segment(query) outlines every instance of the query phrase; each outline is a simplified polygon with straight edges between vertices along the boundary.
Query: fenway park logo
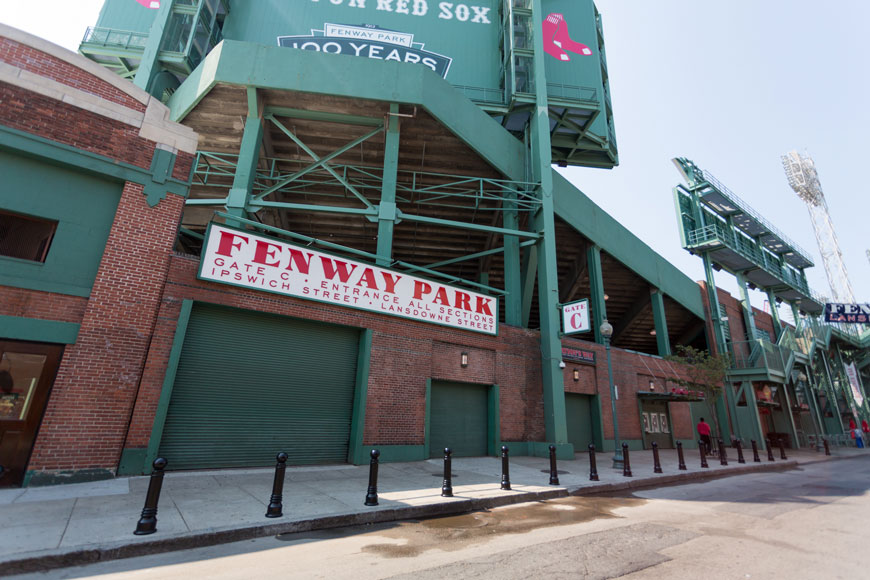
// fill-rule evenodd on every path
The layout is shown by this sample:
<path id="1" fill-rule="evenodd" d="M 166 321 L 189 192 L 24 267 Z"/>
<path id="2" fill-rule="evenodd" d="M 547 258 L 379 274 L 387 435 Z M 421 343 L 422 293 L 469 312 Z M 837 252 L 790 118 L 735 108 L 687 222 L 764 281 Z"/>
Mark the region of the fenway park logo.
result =
<path id="1" fill-rule="evenodd" d="M 423 64 L 444 78 L 447 76 L 452 59 L 433 52 L 424 50 L 424 43 L 414 42 L 414 35 L 406 33 L 384 29 L 374 25 L 342 25 L 325 23 L 322 30 L 312 30 L 312 35 L 286 36 L 277 37 L 279 46 L 335 54 L 346 54 L 381 60 Z"/>

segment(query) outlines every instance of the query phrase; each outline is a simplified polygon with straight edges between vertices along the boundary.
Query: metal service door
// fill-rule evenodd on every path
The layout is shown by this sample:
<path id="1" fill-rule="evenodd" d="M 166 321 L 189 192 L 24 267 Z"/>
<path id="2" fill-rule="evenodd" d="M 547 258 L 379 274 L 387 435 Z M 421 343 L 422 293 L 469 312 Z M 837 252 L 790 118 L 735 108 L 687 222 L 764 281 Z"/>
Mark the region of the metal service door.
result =
<path id="1" fill-rule="evenodd" d="M 591 409 L 592 396 L 572 393 L 566 393 L 565 396 L 568 441 L 574 445 L 575 452 L 584 452 L 588 450 L 588 446 L 593 443 L 593 437 Z"/>
<path id="2" fill-rule="evenodd" d="M 345 463 L 347 459 L 360 330 L 327 324 L 237 309 L 197 303 L 193 308 L 185 336 L 158 454 L 167 459 L 169 469 L 185 469 L 273 465 L 278 452 L 285 451 L 289 454 L 288 464 Z"/>
<path id="3" fill-rule="evenodd" d="M 63 346 L 11 341 L 0 341 L 0 466 L 4 467 L 0 479 L 0 487 L 21 485 L 26 469 L 63 351 Z"/>
<path id="4" fill-rule="evenodd" d="M 445 447 L 450 447 L 455 457 L 487 456 L 488 414 L 488 386 L 434 381 L 431 386 L 430 417 L 430 434 L 429 457 L 441 457 Z"/>
<path id="5" fill-rule="evenodd" d="M 641 406 L 642 418 L 642 426 L 644 430 L 645 448 L 652 449 L 652 442 L 656 442 L 660 449 L 670 449 L 674 447 L 671 434 L 669 410 L 667 401 L 655 400 L 643 400 Z"/>

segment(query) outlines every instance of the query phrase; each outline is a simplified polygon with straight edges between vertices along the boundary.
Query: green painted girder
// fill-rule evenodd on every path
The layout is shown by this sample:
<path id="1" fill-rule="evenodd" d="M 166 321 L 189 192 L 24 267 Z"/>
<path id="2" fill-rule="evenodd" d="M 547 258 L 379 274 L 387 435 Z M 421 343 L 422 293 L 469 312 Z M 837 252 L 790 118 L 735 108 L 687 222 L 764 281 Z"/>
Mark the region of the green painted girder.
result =
<path id="1" fill-rule="evenodd" d="M 492 249 L 471 254 L 460 257 L 439 262 L 427 265 L 427 268 L 433 269 L 456 263 L 462 262 L 490 255 L 501 253 L 505 250 L 502 247 Z M 536 240 L 530 240 L 519 244 L 520 249 L 537 244 Z"/>
<path id="2" fill-rule="evenodd" d="M 557 172 L 553 171 L 554 195 L 554 203 L 556 215 L 650 284 L 658 288 L 665 294 L 699 318 L 704 319 L 705 315 L 700 291 L 697 284 L 673 265 L 655 252 L 636 236 L 598 206 Z"/>
<path id="3" fill-rule="evenodd" d="M 278 90 L 296 91 L 418 106 L 423 108 L 495 168 L 510 179 L 523 181 L 525 174 L 523 145 L 481 109 L 428 68 L 411 64 L 305 51 L 288 52 L 286 48 L 225 40 L 212 50 L 175 92 L 168 102 L 172 120 L 181 121 L 218 83 Z"/>

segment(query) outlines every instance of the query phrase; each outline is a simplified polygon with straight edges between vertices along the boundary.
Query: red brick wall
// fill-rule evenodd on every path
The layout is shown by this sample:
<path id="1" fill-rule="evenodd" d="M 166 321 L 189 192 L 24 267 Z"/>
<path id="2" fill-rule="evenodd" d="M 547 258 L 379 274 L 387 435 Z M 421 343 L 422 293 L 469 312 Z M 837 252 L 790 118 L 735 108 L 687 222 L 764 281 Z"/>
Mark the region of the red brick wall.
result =
<path id="1" fill-rule="evenodd" d="M 128 183 L 123 191 L 104 254 L 83 318 L 77 343 L 66 348 L 28 468 L 32 470 L 64 470 L 94 468 L 114 469 L 118 463 L 145 358 L 154 328 L 169 259 L 184 201 L 181 197 L 170 195 L 154 208 L 148 208 L 140 186 Z"/>
<path id="2" fill-rule="evenodd" d="M 10 39 L 0 37 L 0 60 L 14 66 L 60 83 L 97 96 L 101 98 L 141 112 L 145 110 L 145 105 L 112 85 L 85 71 L 65 61 Z"/>
<path id="3" fill-rule="evenodd" d="M 79 323 L 83 317 L 87 303 L 87 298 L 33 290 L 0 286 L 0 315 Z"/>

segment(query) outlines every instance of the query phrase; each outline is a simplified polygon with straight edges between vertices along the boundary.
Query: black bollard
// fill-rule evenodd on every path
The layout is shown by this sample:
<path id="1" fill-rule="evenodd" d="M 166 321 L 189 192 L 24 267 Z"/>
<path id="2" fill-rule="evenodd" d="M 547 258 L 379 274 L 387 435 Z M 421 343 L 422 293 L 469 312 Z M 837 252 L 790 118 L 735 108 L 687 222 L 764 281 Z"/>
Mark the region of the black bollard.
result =
<path id="1" fill-rule="evenodd" d="M 742 447 L 742 442 L 738 439 L 739 440 L 735 440 L 735 446 L 737 450 L 738 462 L 738 463 L 743 464 L 747 463 L 746 462 L 744 458 Z"/>
<path id="2" fill-rule="evenodd" d="M 511 487 L 509 473 L 509 460 L 508 456 L 509 450 L 507 446 L 502 446 L 501 449 L 502 453 L 501 457 L 502 461 L 502 467 L 501 490 L 511 490 Z"/>
<path id="3" fill-rule="evenodd" d="M 823 438 L 823 443 L 826 457 L 831 455 L 829 444 L 827 438 Z"/>
<path id="4" fill-rule="evenodd" d="M 599 478 L 597 470 L 595 451 L 595 447 L 593 443 L 588 446 L 589 451 L 590 471 L 589 477 L 590 481 L 599 481 Z"/>
<path id="5" fill-rule="evenodd" d="M 753 452 L 753 462 L 761 462 L 759 455 L 757 446 L 757 442 L 755 440 L 751 440 L 751 444 Z"/>
<path id="6" fill-rule="evenodd" d="M 768 461 L 775 461 L 772 450 L 770 439 L 766 438 L 765 441 L 767 447 Z"/>
<path id="7" fill-rule="evenodd" d="M 444 471 L 441 497 L 453 497 L 452 476 L 452 461 L 451 457 L 452 451 L 450 448 L 444 448 Z"/>
<path id="8" fill-rule="evenodd" d="M 622 445 L 624 461 L 623 472 L 623 477 L 633 477 L 630 465 L 629 453 L 628 444 L 624 442 Z"/>
<path id="9" fill-rule="evenodd" d="M 718 447 L 720 459 L 720 465 L 727 466 L 728 464 L 727 456 L 725 447 L 722 439 L 718 439 Z"/>
<path id="10" fill-rule="evenodd" d="M 681 470 L 687 470 L 687 467 L 684 458 L 682 442 L 678 440 L 676 443 L 678 455 L 678 460 L 679 464 L 678 469 Z"/>
<path id="11" fill-rule="evenodd" d="M 652 442 L 652 447 L 654 462 L 654 473 L 663 473 L 660 461 L 658 446 L 656 442 Z"/>
<path id="12" fill-rule="evenodd" d="M 700 468 L 709 468 L 706 458 L 706 454 L 705 452 L 706 446 L 703 440 L 699 440 L 700 463 Z"/>
<path id="13" fill-rule="evenodd" d="M 156 458 L 153 463 L 153 468 L 146 496 L 145 504 L 143 509 L 134 534 L 137 535 L 146 535 L 156 532 L 156 527 L 159 496 L 162 486 L 164 475 L 164 470 L 167 465 L 167 460 L 163 458 Z"/>
<path id="14" fill-rule="evenodd" d="M 276 457 L 277 463 L 275 469 L 272 492 L 265 516 L 269 518 L 281 517 L 283 514 L 283 506 L 282 502 L 283 498 L 283 493 L 284 479 L 286 467 L 286 462 L 289 456 L 284 452 L 279 452 Z"/>
<path id="15" fill-rule="evenodd" d="M 549 448 L 550 470 L 549 485 L 559 485 L 559 481 L 558 476 L 556 458 L 556 446 L 551 444 Z"/>
<path id="16" fill-rule="evenodd" d="M 373 449 L 370 453 L 370 470 L 368 487 L 364 505 L 369 506 L 375 506 L 379 505 L 378 498 L 377 482 L 379 467 L 379 457 L 380 453 L 378 449 Z"/>
<path id="17" fill-rule="evenodd" d="M 783 460 L 787 460 L 787 457 L 784 444 L 784 440 L 782 436 L 778 438 L 778 442 L 780 453 L 780 458 Z"/>

